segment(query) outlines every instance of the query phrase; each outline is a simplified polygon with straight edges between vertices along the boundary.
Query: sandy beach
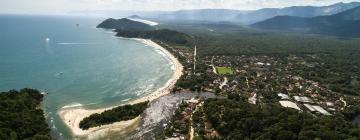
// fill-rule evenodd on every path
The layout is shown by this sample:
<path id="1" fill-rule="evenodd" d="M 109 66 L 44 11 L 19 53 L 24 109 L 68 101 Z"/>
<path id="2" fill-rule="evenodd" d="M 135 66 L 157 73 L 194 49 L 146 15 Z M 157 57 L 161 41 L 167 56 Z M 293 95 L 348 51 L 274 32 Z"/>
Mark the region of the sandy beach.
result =
<path id="1" fill-rule="evenodd" d="M 131 120 L 118 122 L 113 124 L 105 125 L 98 127 L 91 128 L 88 130 L 83 130 L 79 128 L 80 121 L 94 113 L 100 113 L 106 110 L 112 109 L 117 106 L 112 107 L 90 110 L 77 107 L 78 108 L 68 108 L 60 110 L 58 113 L 63 122 L 69 127 L 72 133 L 76 137 L 88 137 L 88 139 L 92 139 L 92 138 L 100 136 L 109 132 L 119 132 L 127 130 L 133 126 L 140 122 L 140 117 Z M 125 104 L 134 104 L 147 101 L 151 101 L 156 99 L 164 95 L 169 94 L 175 85 L 176 81 L 181 77 L 182 73 L 183 67 L 176 57 L 175 57 L 167 50 L 156 43 L 148 39 L 142 39 L 134 38 L 133 40 L 139 41 L 149 46 L 153 47 L 157 50 L 159 50 L 165 54 L 173 64 L 175 69 L 173 74 L 166 84 L 151 94 L 128 102 Z"/>

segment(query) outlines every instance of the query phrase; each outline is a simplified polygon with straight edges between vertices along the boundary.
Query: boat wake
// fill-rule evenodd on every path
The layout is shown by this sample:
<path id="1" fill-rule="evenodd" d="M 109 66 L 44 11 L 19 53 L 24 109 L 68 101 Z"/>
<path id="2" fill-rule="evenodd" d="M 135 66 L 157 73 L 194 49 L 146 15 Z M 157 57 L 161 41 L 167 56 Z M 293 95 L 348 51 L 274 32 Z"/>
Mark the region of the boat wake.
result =
<path id="1" fill-rule="evenodd" d="M 56 43 L 59 45 L 88 45 L 93 43 L 73 43 L 69 42 L 71 43 L 66 42 L 64 43 Z"/>

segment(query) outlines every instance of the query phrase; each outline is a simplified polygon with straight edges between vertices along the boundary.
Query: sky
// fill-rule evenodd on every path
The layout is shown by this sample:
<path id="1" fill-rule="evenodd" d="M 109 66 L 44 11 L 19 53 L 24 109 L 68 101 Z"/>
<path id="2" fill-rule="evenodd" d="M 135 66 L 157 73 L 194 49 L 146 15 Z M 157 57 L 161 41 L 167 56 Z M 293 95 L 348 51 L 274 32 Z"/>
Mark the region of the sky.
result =
<path id="1" fill-rule="evenodd" d="M 108 10 L 120 10 L 124 11 L 128 10 L 135 11 L 172 11 L 186 9 L 226 9 L 249 10 L 253 10 L 263 8 L 277 8 L 293 6 L 303 6 L 308 5 L 317 6 L 321 6 L 333 4 L 339 2 L 351 2 L 356 1 L 360 2 L 360 0 L 0 0 L 0 13 L 15 14 L 59 14 L 66 13 L 74 11 L 85 11 Z"/>

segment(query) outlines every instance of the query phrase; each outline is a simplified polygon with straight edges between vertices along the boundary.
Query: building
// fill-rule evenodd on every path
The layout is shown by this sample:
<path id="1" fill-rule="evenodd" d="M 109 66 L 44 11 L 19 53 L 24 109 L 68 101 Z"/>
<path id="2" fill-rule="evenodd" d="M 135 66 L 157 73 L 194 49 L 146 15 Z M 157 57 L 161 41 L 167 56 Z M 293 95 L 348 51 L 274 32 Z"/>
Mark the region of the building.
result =
<path id="1" fill-rule="evenodd" d="M 278 93 L 278 96 L 281 97 L 282 100 L 286 100 L 290 99 L 288 95 L 282 93 Z"/>
<path id="2" fill-rule="evenodd" d="M 302 96 L 294 96 L 294 98 L 297 102 L 308 103 L 313 103 L 313 102 L 310 98 Z"/>
<path id="3" fill-rule="evenodd" d="M 312 112 L 318 112 L 324 115 L 331 115 L 331 114 L 321 107 L 317 105 L 304 104 L 304 106 L 310 110 Z"/>
<path id="4" fill-rule="evenodd" d="M 300 110 L 302 110 L 296 105 L 298 104 L 293 103 L 295 102 L 287 101 L 280 101 L 278 102 L 282 105 L 281 106 L 295 109 Z"/>

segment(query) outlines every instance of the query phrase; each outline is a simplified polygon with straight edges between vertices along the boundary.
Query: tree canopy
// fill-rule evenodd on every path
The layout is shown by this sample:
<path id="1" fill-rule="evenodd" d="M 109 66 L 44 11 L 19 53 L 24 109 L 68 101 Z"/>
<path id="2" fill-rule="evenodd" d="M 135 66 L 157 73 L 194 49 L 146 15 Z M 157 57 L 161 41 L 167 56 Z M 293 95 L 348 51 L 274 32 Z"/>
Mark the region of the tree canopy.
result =
<path id="1" fill-rule="evenodd" d="M 42 109 L 40 109 L 40 104 L 44 96 L 38 91 L 33 89 L 28 89 L 26 88 L 19 91 L 13 90 L 7 91 L 9 92 L 4 92 L 0 93 L 0 140 L 14 140 L 18 139 L 33 140 L 50 140 L 51 138 L 49 134 L 50 130 L 45 120 L 44 114 Z"/>

